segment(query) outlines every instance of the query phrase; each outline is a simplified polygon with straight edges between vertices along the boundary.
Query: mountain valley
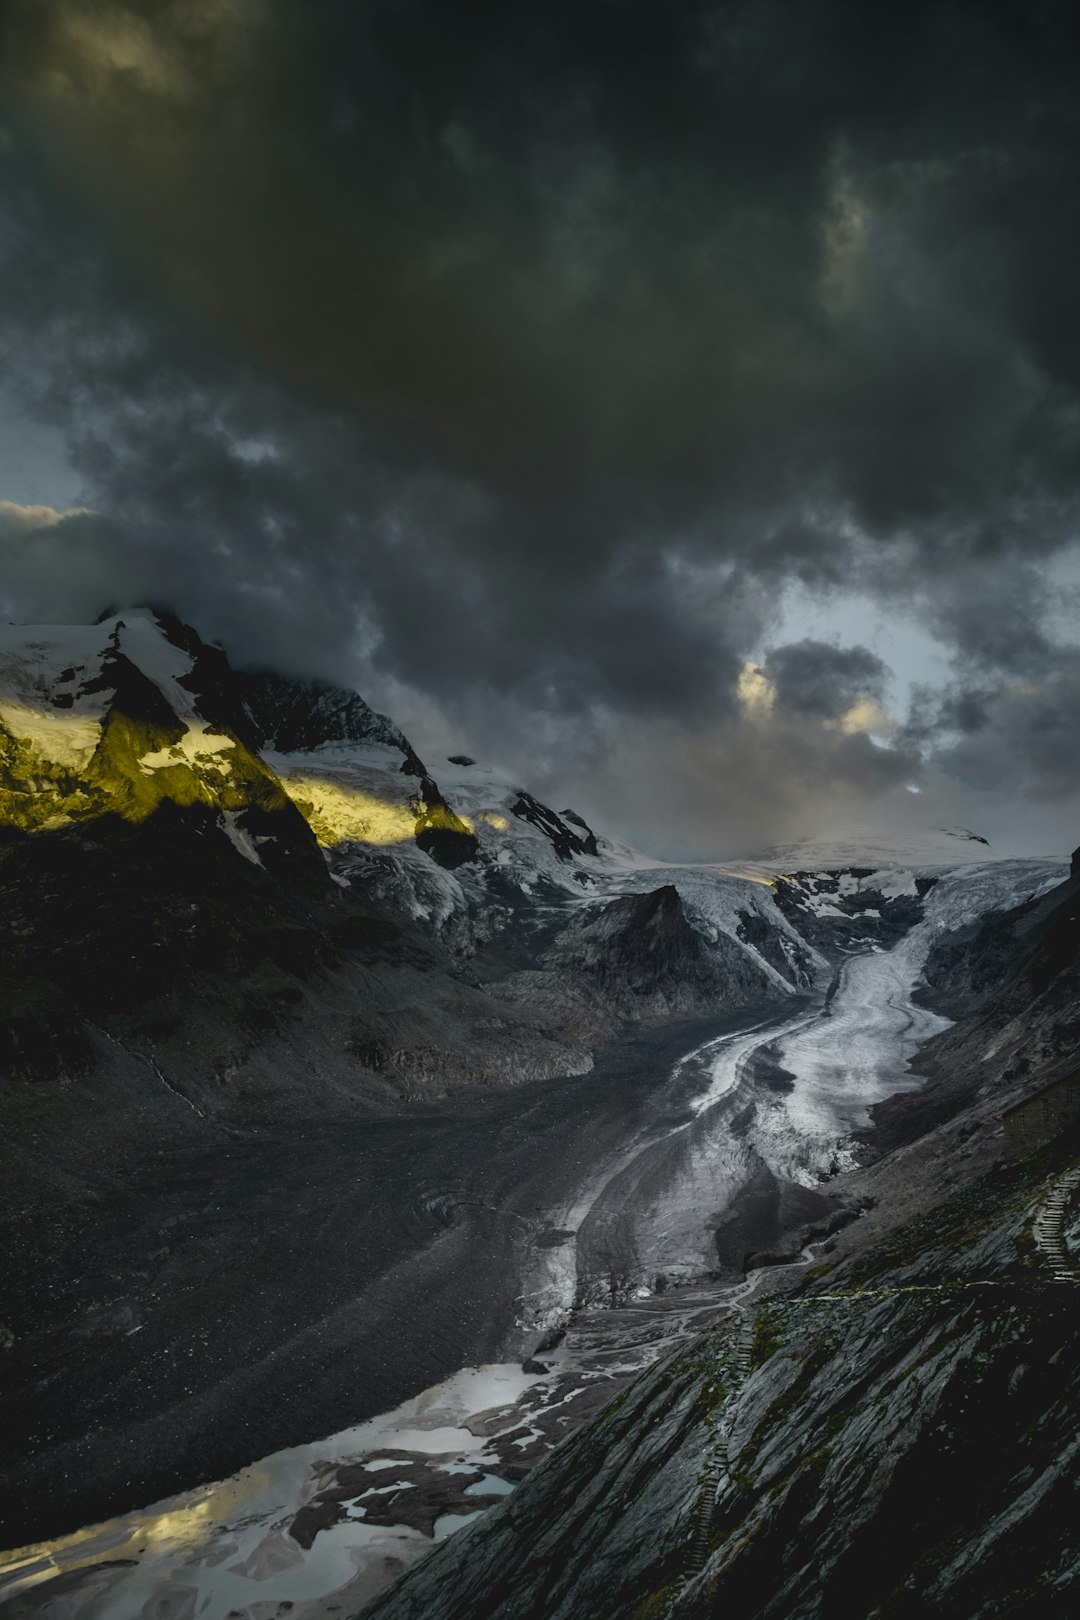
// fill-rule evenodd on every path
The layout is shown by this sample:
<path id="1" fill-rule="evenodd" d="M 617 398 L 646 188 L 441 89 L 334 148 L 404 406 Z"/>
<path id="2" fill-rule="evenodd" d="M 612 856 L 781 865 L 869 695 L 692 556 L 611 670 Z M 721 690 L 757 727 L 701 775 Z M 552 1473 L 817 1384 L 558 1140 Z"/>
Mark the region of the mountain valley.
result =
<path id="1" fill-rule="evenodd" d="M 398 728 L 351 692 L 231 665 L 170 614 L 132 607 L 87 627 L 7 627 L 0 642 L 0 872 L 7 923 L 3 962 L 6 1477 L 1 1605 L 16 1615 L 319 1618 L 375 1598 L 371 1614 L 454 1617 L 700 1615 L 768 1588 L 762 1615 L 840 1614 L 800 1572 L 806 1526 L 861 1489 L 876 1507 L 824 1545 L 831 1560 L 879 1559 L 896 1514 L 892 1479 L 863 1480 L 859 1435 L 926 1350 L 933 1401 L 964 1436 L 953 1402 L 976 1360 L 996 1390 L 1009 1345 L 966 1297 L 912 1300 L 885 1326 L 886 1291 L 1008 1285 L 1040 1368 L 1069 1337 L 1066 1291 L 1043 1300 L 1024 1225 L 1041 1177 L 1065 1170 L 1061 1141 L 1028 1166 L 1006 1163 L 999 1115 L 1080 1048 L 1075 876 L 1058 860 L 1003 860 L 965 829 L 792 846 L 735 867 L 658 863 L 461 754 L 425 763 Z M 752 1369 L 738 1445 L 699 1570 L 684 1564 L 703 1456 L 723 1403 L 742 1397 L 737 1337 L 752 1314 Z M 958 1548 L 975 1533 L 957 1518 L 939 1610 L 886 1561 L 870 1587 L 847 1578 L 851 1615 L 956 1613 L 983 1600 Z M 987 1511 L 1006 1515 L 1017 1471 L 1066 1467 L 1051 1433 L 1069 1391 L 1052 1379 L 1045 1412 L 988 1485 Z M 377 1591 L 477 1507 L 492 1509 L 380 1598 Z M 912 1417 L 911 1447 L 932 1447 L 930 1415 Z M 955 1440 L 960 1475 L 982 1456 L 972 1438 Z M 1026 1540 L 1023 1580 L 1051 1579 Z"/>

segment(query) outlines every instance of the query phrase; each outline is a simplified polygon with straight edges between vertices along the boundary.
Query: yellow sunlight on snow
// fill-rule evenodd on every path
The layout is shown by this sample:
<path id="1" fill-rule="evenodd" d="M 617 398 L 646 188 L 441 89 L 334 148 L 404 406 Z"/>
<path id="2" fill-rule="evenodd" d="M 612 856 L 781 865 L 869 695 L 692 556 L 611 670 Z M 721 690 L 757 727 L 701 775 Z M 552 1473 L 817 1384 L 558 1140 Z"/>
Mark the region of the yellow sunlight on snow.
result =
<path id="1" fill-rule="evenodd" d="M 278 782 L 325 847 L 348 841 L 380 845 L 412 842 L 419 828 L 473 832 L 479 822 L 503 832 L 511 823 L 494 809 L 467 817 L 437 804 L 425 810 L 403 785 L 400 801 L 312 771 L 271 773 L 263 763 L 247 755 L 233 736 L 211 730 L 202 720 L 189 723 L 179 742 L 155 749 L 148 746 L 153 733 L 122 716 L 112 715 L 109 758 L 98 753 L 104 734 L 101 715 L 53 708 L 44 698 L 40 702 L 0 699 L 0 758 L 7 758 L 8 784 L 0 787 L 0 822 L 34 831 L 48 831 L 109 812 L 140 822 L 165 798 L 186 805 L 196 800 L 241 809 L 245 793 L 263 777 Z M 230 792 L 234 798 L 219 802 L 221 792 Z"/>
<path id="2" fill-rule="evenodd" d="M 312 828 L 320 844 L 331 846 L 347 840 L 380 844 L 393 844 L 412 839 L 417 815 L 405 804 L 393 804 L 361 790 L 310 775 L 291 775 L 282 778 L 284 789 Z"/>
<path id="3" fill-rule="evenodd" d="M 411 841 L 416 831 L 418 818 L 416 810 L 407 802 L 395 803 L 358 788 L 314 774 L 299 773 L 282 776 L 282 784 L 287 794 L 308 822 L 320 844 L 331 846 L 347 841 L 386 845 Z M 446 812 L 435 809 L 426 820 L 429 826 L 464 827 L 469 833 L 474 830 L 468 817 L 453 818 Z"/>
<path id="4" fill-rule="evenodd" d="M 100 739 L 101 723 L 97 715 L 82 715 L 56 709 L 43 700 L 40 705 L 6 699 L 0 700 L 0 726 L 5 727 L 16 741 L 35 752 L 43 760 L 67 770 L 80 770 L 88 764 Z"/>

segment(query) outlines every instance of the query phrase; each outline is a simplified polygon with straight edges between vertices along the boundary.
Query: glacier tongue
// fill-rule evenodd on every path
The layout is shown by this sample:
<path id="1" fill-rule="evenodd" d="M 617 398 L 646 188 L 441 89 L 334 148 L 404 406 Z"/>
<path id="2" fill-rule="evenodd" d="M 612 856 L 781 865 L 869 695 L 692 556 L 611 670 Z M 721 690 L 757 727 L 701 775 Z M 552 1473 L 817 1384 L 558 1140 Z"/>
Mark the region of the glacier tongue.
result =
<path id="1" fill-rule="evenodd" d="M 1058 862 L 1002 861 L 960 867 L 941 876 L 924 901 L 924 918 L 888 952 L 873 950 L 842 963 L 836 990 L 823 1014 L 804 1029 L 775 1042 L 777 1063 L 794 1078 L 793 1091 L 759 1103 L 750 1135 L 756 1148 L 775 1172 L 810 1187 L 829 1175 L 856 1166 L 851 1135 L 870 1124 L 869 1107 L 891 1094 L 923 1084 L 910 1074 L 910 1063 L 918 1048 L 951 1022 L 912 1001 L 931 947 L 940 932 L 957 930 L 986 913 L 1007 910 L 1049 890 L 1062 880 L 1063 868 Z"/>
<path id="2" fill-rule="evenodd" d="M 717 1231 L 730 1225 L 741 1202 L 783 1201 L 785 1182 L 828 1205 L 817 1189 L 859 1163 L 855 1133 L 869 1125 L 872 1105 L 897 1092 L 924 1084 L 908 1067 L 918 1048 L 950 1022 L 913 1001 L 933 940 L 983 914 L 1011 908 L 1057 885 L 1064 871 L 1059 863 L 1006 861 L 955 868 L 930 889 L 923 919 L 887 951 L 875 946 L 844 959 L 827 997 L 821 984 L 815 999 L 786 1018 L 781 1014 L 714 1038 L 680 1060 L 673 1070 L 666 1127 L 631 1145 L 620 1163 L 593 1174 L 578 1196 L 550 1213 L 550 1225 L 561 1234 L 560 1243 L 536 1251 L 522 1324 L 540 1331 L 566 1321 L 576 1301 L 628 1296 L 660 1275 L 683 1282 L 708 1274 L 718 1266 Z M 760 1216 L 735 1215 L 736 1229 L 753 1232 Z M 669 1118 L 676 1097 L 683 1112 Z"/>

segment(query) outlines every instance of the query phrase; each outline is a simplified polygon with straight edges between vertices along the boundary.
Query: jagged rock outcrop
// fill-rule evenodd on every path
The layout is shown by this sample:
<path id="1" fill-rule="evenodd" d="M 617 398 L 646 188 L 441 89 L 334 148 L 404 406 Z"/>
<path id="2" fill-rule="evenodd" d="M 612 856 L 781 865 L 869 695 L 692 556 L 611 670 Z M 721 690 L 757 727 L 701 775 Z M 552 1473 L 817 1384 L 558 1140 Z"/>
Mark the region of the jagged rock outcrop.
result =
<path id="1" fill-rule="evenodd" d="M 270 671 L 248 671 L 237 676 L 240 697 L 261 745 L 283 754 L 312 751 L 328 744 L 376 744 L 401 754 L 400 771 L 420 778 L 429 774 L 406 737 L 394 723 L 374 710 L 356 693 L 315 680 L 283 676 Z"/>
<path id="2" fill-rule="evenodd" d="M 584 843 L 584 853 L 594 856 L 598 854 L 598 847 L 595 834 L 582 817 L 575 811 L 567 808 L 562 810 L 560 814 L 563 821 L 572 824 L 586 835 Z"/>
<path id="3" fill-rule="evenodd" d="M 519 790 L 516 800 L 511 807 L 512 814 L 532 824 L 550 840 L 552 847 L 560 860 L 569 861 L 576 855 L 597 855 L 596 837 L 582 820 L 572 812 L 564 812 L 561 817 L 524 790 Z M 575 826 L 567 825 L 569 819 Z M 575 831 L 574 826 L 581 830 Z"/>
<path id="4" fill-rule="evenodd" d="M 722 934 L 711 944 L 690 923 L 677 888 L 669 884 L 647 893 L 627 895 L 580 911 L 566 927 L 546 955 L 545 962 L 577 982 L 593 986 L 616 1006 L 637 1016 L 691 1015 L 745 1005 L 755 999 L 767 999 L 773 987 L 744 951 Z"/>
<path id="5" fill-rule="evenodd" d="M 589 1048 L 615 1036 L 622 1025 L 655 1024 L 676 1018 L 695 1018 L 738 1009 L 776 998 L 776 986 L 753 958 L 721 932 L 711 941 L 692 925 L 676 887 L 667 884 L 654 891 L 627 895 L 580 908 L 559 931 L 536 967 L 508 975 L 490 986 L 499 999 L 521 1009 L 529 1009 L 550 1028 L 570 1031 Z"/>
<path id="6" fill-rule="evenodd" d="M 799 871 L 778 877 L 775 891 L 777 904 L 806 940 L 827 956 L 839 957 L 872 943 L 888 948 L 921 920 L 925 898 L 933 888 L 936 878 L 902 869 L 854 866 L 835 870 Z"/>
<path id="7" fill-rule="evenodd" d="M 480 847 L 478 838 L 447 803 L 437 785 L 429 776 L 425 775 L 417 801 L 418 815 L 414 837 L 418 847 L 444 868 L 454 869 L 474 860 Z"/>

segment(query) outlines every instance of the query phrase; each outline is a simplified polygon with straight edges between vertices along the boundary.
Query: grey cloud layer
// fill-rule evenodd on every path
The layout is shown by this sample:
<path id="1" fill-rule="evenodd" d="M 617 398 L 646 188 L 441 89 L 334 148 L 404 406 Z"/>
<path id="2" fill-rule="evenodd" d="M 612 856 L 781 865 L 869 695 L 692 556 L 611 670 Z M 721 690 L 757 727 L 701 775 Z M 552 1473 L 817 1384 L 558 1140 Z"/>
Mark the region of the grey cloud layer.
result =
<path id="1" fill-rule="evenodd" d="M 828 720 L 837 720 L 862 697 L 880 699 L 883 695 L 889 672 L 883 661 L 864 647 L 841 648 L 806 639 L 774 650 L 766 662 L 765 671 L 772 679 L 780 706 L 796 715 L 812 715 Z"/>
<path id="2" fill-rule="evenodd" d="M 1011 683 L 1034 680 L 1063 727 L 1074 723 L 1038 568 L 1075 534 L 1080 449 L 1080 330 L 1071 271 L 1080 248 L 1079 26 L 1071 8 L 764 0 L 728 5 L 600 0 L 586 6 L 341 0 L 126 0 L 13 0 L 6 49 L 11 226 L 2 239 L 8 363 L 72 437 L 73 455 L 97 512 L 9 547 L 12 607 L 78 606 L 134 592 L 164 597 L 251 656 L 347 678 L 364 669 L 427 694 L 451 714 L 565 715 L 566 736 L 618 751 L 620 724 L 664 722 L 725 737 L 723 761 L 751 792 L 804 745 L 822 764 L 806 780 L 872 799 L 919 773 L 915 748 L 942 749 L 963 779 L 1007 790 L 1007 748 L 962 756 L 942 712 L 923 707 L 887 748 L 826 729 L 857 697 L 884 695 L 888 671 L 866 648 L 776 647 L 765 665 L 795 738 L 742 745 L 736 683 L 744 658 L 775 634 L 786 579 L 912 604 L 969 666 L 952 703 L 966 737 L 1009 732 Z"/>

